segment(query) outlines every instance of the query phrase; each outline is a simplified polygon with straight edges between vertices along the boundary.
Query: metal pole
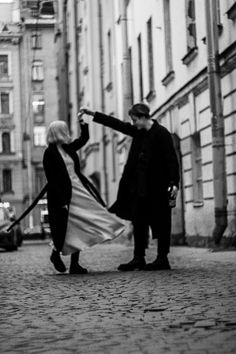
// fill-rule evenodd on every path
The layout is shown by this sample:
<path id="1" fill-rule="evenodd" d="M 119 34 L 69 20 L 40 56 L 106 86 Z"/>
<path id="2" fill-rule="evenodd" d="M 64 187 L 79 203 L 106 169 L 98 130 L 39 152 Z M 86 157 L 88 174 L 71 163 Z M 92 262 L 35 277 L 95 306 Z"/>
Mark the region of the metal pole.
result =
<path id="1" fill-rule="evenodd" d="M 215 225 L 213 233 L 213 238 L 216 245 L 220 243 L 222 237 L 227 225 L 227 199 L 226 176 L 225 147 L 223 107 L 222 106 L 221 80 L 220 76 L 219 57 L 218 38 L 217 15 L 216 0 L 205 0 L 206 18 L 206 33 L 208 57 L 208 76 L 210 100 L 210 105 L 212 116 L 211 122 L 212 124 L 212 136 L 213 158 L 213 181 L 214 189 L 215 211 Z"/>
<path id="2" fill-rule="evenodd" d="M 101 111 L 104 112 L 105 110 L 105 105 L 104 84 L 104 58 L 103 41 L 102 20 L 102 5 L 101 0 L 98 0 L 98 9 L 99 31 L 99 43 L 100 65 L 100 80 L 101 102 Z M 107 203 L 108 201 L 108 185 L 107 164 L 107 159 L 106 142 L 107 138 L 106 137 L 106 129 L 103 125 L 102 129 L 103 159 L 103 163 L 104 185 L 104 198 Z"/>

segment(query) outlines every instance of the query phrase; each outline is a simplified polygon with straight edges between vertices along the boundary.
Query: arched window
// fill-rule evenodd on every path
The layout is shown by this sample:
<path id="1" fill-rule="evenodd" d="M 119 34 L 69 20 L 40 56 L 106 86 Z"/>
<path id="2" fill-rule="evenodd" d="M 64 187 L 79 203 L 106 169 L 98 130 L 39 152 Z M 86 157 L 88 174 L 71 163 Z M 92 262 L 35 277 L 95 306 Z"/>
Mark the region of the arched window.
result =
<path id="1" fill-rule="evenodd" d="M 10 137 L 10 133 L 8 132 L 4 132 L 2 135 L 2 152 L 5 153 L 10 153 L 11 151 Z"/>

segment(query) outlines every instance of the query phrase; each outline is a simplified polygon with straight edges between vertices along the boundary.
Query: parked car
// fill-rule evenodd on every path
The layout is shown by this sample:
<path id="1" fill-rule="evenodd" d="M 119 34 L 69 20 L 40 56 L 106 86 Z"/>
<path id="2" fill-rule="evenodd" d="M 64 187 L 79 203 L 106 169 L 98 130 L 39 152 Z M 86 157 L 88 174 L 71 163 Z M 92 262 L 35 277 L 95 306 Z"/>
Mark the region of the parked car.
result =
<path id="1" fill-rule="evenodd" d="M 51 234 L 50 229 L 48 217 L 48 211 L 46 207 L 41 210 L 40 211 L 40 223 L 32 227 L 28 227 L 25 229 L 24 230 L 23 234 L 24 240 L 42 240 L 49 239 Z"/>
<path id="2" fill-rule="evenodd" d="M 49 237 L 50 235 L 50 229 L 48 217 L 48 210 L 46 208 L 43 210 L 41 210 L 41 221 L 40 219 L 41 223 L 41 230 L 42 238 L 44 239 Z"/>
<path id="3" fill-rule="evenodd" d="M 0 248 L 2 248 L 8 251 L 12 251 L 16 250 L 22 245 L 23 237 L 22 231 L 20 225 L 21 224 L 18 224 L 12 229 L 8 232 L 7 229 L 15 219 L 15 215 L 13 210 L 8 202 L 1 202 L 0 205 Z"/>

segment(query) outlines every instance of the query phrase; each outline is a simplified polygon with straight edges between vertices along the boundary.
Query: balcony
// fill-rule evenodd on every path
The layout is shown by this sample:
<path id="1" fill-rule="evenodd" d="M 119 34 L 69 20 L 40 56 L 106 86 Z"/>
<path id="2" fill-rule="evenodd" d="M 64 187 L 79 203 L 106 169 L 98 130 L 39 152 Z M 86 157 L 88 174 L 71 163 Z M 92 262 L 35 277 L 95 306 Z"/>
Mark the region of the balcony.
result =
<path id="1" fill-rule="evenodd" d="M 6 128 L 11 129 L 15 127 L 14 123 L 13 122 L 13 113 L 6 114 L 4 113 L 0 113 L 0 128 Z"/>
<path id="2" fill-rule="evenodd" d="M 12 82 L 12 78 L 8 75 L 10 74 L 5 73 L 7 74 L 2 74 L 1 72 L 0 76 L 0 80 L 1 84 L 2 82 L 6 83 L 5 82 L 7 83 Z"/>

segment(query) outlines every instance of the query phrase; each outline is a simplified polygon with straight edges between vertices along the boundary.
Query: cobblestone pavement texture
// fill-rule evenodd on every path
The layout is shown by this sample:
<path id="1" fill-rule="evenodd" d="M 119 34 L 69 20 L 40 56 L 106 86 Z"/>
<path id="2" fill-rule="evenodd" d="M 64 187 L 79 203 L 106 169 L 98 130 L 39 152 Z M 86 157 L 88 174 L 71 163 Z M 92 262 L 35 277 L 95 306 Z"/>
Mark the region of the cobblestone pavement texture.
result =
<path id="1" fill-rule="evenodd" d="M 116 270 L 119 264 L 132 258 L 132 247 L 116 244 L 96 246 L 82 253 L 81 264 L 88 267 L 90 274 L 82 275 L 56 274 L 49 260 L 50 248 L 47 244 L 27 244 L 16 252 L 0 252 L 0 353 L 41 353 L 124 354 L 128 353 L 159 354 L 166 353 L 175 354 L 236 353 L 236 251 L 210 252 L 206 249 L 182 247 L 173 247 L 169 258 L 173 268 L 171 271 L 138 271 L 121 273 Z M 155 248 L 151 247 L 148 251 L 147 260 L 152 261 L 155 257 Z M 65 263 L 69 266 L 69 257 L 65 257 Z"/>

